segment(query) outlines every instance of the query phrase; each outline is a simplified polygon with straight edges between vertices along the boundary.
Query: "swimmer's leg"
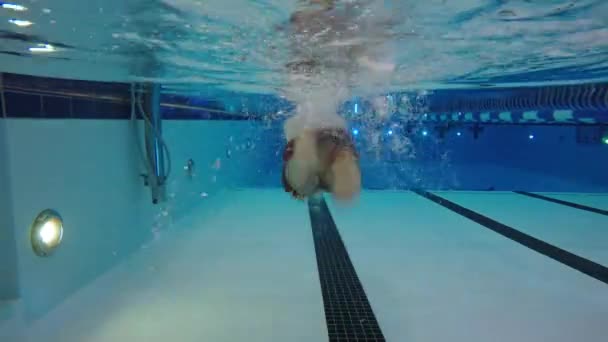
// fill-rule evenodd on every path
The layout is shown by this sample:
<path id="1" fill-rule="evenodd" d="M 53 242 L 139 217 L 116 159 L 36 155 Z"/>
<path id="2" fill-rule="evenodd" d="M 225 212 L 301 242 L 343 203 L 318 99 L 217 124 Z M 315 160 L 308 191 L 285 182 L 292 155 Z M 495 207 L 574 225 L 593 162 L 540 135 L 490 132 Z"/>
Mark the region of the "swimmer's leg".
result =
<path id="1" fill-rule="evenodd" d="M 361 187 L 361 175 L 358 160 L 353 150 L 344 149 L 337 152 L 333 162 L 322 178 L 328 189 L 336 199 L 346 201 L 352 200 L 359 194 Z"/>
<path id="2" fill-rule="evenodd" d="M 294 190 L 302 197 L 306 197 L 311 195 L 318 191 L 319 183 L 319 173 L 320 165 L 317 153 L 316 140 L 313 133 L 306 131 L 296 138 L 293 145 L 293 156 L 286 162 L 285 169 L 285 173 L 286 179 L 290 186 Z"/>

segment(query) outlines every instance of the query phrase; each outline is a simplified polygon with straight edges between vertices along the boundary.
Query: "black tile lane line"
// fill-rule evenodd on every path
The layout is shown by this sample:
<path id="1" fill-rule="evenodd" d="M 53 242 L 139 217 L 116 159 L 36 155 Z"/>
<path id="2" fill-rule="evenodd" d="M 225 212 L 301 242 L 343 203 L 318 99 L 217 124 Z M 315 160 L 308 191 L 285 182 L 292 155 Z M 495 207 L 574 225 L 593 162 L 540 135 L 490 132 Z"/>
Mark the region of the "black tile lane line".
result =
<path id="1" fill-rule="evenodd" d="M 608 285 L 608 268 L 592 261 L 584 258 L 526 234 L 516 229 L 501 223 L 474 211 L 466 208 L 437 195 L 428 192 L 423 190 L 412 190 L 413 192 L 434 202 L 479 224 L 493 231 L 533 250 L 602 282 Z"/>
<path id="2" fill-rule="evenodd" d="M 581 210 L 587 211 L 595 213 L 602 215 L 608 216 L 608 210 L 605 210 L 589 206 L 579 204 L 542 195 L 532 193 L 523 191 L 514 191 L 514 193 L 534 198 L 567 206 Z"/>
<path id="3" fill-rule="evenodd" d="M 384 337 L 343 242 L 325 200 L 321 199 L 310 199 L 308 203 L 318 269 L 320 280 L 326 320 L 330 342 L 337 341 L 385 341 Z"/>

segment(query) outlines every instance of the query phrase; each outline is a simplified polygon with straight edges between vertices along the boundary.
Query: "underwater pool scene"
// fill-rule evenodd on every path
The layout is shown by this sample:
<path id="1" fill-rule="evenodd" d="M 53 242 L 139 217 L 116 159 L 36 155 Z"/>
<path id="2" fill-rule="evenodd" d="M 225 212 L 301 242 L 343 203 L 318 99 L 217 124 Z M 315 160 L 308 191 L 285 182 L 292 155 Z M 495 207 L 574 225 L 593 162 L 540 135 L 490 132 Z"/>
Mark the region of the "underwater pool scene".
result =
<path id="1" fill-rule="evenodd" d="M 230 341 L 456 341 L 471 342 L 502 341 L 605 342 L 608 329 L 608 1 L 597 0 L 93 0 L 0 0 L 0 342 Z M 286 157 L 292 143 L 322 129 L 339 129 L 348 141 L 339 152 L 352 154 L 360 188 L 351 200 L 341 200 L 335 184 L 350 174 L 333 170 L 337 158 L 332 150 L 329 164 L 314 164 L 332 171 L 329 184 L 319 175 L 317 193 L 298 200 L 287 165 L 304 154 Z M 319 139 L 315 157 L 323 153 Z"/>

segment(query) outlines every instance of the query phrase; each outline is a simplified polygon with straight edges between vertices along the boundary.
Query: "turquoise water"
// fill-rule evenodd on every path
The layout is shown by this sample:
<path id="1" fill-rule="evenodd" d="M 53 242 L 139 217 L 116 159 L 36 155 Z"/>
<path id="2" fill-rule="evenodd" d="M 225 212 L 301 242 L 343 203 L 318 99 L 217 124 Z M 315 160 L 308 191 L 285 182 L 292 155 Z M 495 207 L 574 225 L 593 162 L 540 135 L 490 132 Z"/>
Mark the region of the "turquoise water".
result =
<path id="1" fill-rule="evenodd" d="M 0 25 L 4 71 L 23 72 L 72 78 L 126 81 L 136 78 L 159 79 L 173 91 L 195 94 L 218 90 L 233 90 L 253 93 L 272 94 L 285 83 L 284 69 L 289 60 L 288 49 L 290 33 L 276 29 L 285 24 L 298 6 L 298 1 L 232 1 L 229 6 L 223 1 L 160 0 L 156 1 L 92 1 L 85 4 L 75 1 L 25 1 L 26 11 L 0 10 Z M 606 79 L 606 3 L 600 0 L 558 1 L 466 1 L 362 1 L 352 22 L 358 32 L 368 32 L 365 26 L 382 16 L 383 28 L 370 37 L 389 42 L 397 67 L 386 87 L 393 90 L 465 87 L 474 88 L 480 85 L 516 85 L 577 82 Z M 54 44 L 56 52 L 38 53 L 28 50 L 40 43 Z M 29 21 L 32 26 L 18 27 L 9 19 Z"/>

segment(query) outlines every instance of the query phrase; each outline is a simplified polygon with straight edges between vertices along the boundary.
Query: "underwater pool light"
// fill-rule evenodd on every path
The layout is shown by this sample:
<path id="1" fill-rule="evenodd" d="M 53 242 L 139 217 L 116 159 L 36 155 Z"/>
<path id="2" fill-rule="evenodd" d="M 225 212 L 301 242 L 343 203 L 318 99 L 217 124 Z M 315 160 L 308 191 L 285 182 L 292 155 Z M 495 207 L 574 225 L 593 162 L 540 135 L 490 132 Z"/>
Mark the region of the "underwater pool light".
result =
<path id="1" fill-rule="evenodd" d="M 536 137 L 532 134 L 530 134 L 528 138 L 531 140 L 535 138 Z"/>
<path id="2" fill-rule="evenodd" d="M 61 216 L 55 211 L 50 209 L 46 209 L 37 216 L 31 226 L 30 231 L 30 239 L 33 250 L 35 254 L 42 257 L 50 255 L 61 243 L 63 234 L 63 222 Z"/>
<path id="3" fill-rule="evenodd" d="M 0 7 L 16 11 L 26 11 L 27 9 L 27 7 L 20 5 L 16 4 L 6 3 L 0 2 Z"/>
<path id="4" fill-rule="evenodd" d="M 37 44 L 37 47 L 33 47 L 29 48 L 29 51 L 34 52 L 38 52 L 42 53 L 47 52 L 51 52 L 55 51 L 55 49 L 52 45 L 48 44 Z"/>
<path id="5" fill-rule="evenodd" d="M 20 27 L 28 27 L 32 25 L 33 23 L 29 21 L 25 20 L 13 19 L 9 19 L 9 22 L 16 25 Z"/>
<path id="6" fill-rule="evenodd" d="M 603 143 L 608 145 L 608 137 L 604 137 L 603 139 Z"/>
<path id="7" fill-rule="evenodd" d="M 357 136 L 359 134 L 359 130 L 355 128 L 355 129 L 352 130 L 353 135 Z"/>
<path id="8" fill-rule="evenodd" d="M 392 130 L 388 130 L 387 134 L 390 135 L 394 134 L 393 133 L 393 131 Z"/>
<path id="9" fill-rule="evenodd" d="M 423 136 L 427 136 L 428 135 L 428 131 L 427 130 L 423 130 L 422 133 Z"/>
<path id="10" fill-rule="evenodd" d="M 460 132 L 455 133 L 458 135 L 456 136 L 460 136 L 463 134 Z"/>

